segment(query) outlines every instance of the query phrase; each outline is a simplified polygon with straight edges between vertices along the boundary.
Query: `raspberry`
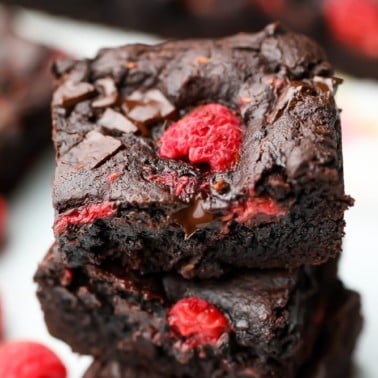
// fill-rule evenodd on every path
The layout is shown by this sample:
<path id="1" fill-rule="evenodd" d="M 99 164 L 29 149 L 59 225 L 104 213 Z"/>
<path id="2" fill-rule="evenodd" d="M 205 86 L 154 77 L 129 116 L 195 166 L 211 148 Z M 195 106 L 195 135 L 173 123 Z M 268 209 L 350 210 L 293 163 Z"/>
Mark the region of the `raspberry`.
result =
<path id="1" fill-rule="evenodd" d="M 227 319 L 216 306 L 204 300 L 194 297 L 180 299 L 170 310 L 168 316 L 168 323 L 173 330 L 180 335 L 186 338 L 186 345 L 193 347 L 200 345 L 211 345 L 215 346 L 222 335 L 226 333 L 230 332 L 230 327 Z"/>
<path id="2" fill-rule="evenodd" d="M 7 378 L 67 378 L 67 373 L 65 367 L 57 356 L 48 348 L 38 343 L 32 342 L 21 341 L 17 342 L 9 342 L 0 346 L 0 377 Z"/>
<path id="3" fill-rule="evenodd" d="M 119 172 L 114 172 L 108 176 L 108 179 L 110 183 L 112 183 L 116 181 L 121 175 L 121 173 Z"/>
<path id="4" fill-rule="evenodd" d="M 93 222 L 97 219 L 101 219 L 108 218 L 116 214 L 117 209 L 115 203 L 106 201 L 102 203 L 94 203 L 85 205 L 70 211 L 69 213 L 62 215 L 58 217 L 54 224 L 54 233 L 59 234 L 63 232 L 69 225 L 80 225 Z"/>
<path id="5" fill-rule="evenodd" d="M 179 196 L 185 192 L 193 192 L 193 189 L 197 182 L 196 178 L 188 176 L 179 176 L 176 172 L 167 173 L 160 175 L 152 175 L 147 178 L 154 181 L 157 183 L 168 186 L 171 190 L 174 195 Z"/>
<path id="6" fill-rule="evenodd" d="M 269 215 L 274 216 L 280 216 L 285 214 L 285 210 L 280 207 L 272 198 L 266 196 L 262 197 L 255 197 L 249 198 L 245 201 L 238 204 L 232 207 L 231 212 L 235 217 L 235 221 L 242 223 L 246 222 L 253 217 L 259 214 Z"/>
<path id="7" fill-rule="evenodd" d="M 352 49 L 361 51 L 365 54 L 374 58 L 378 58 L 378 4 L 376 0 L 325 0 L 324 5 L 324 12 L 330 29 L 336 39 L 340 42 Z"/>
<path id="8" fill-rule="evenodd" d="M 6 219 L 6 204 L 4 199 L 0 197 L 0 248 L 1 246 L 1 245 L 4 241 L 5 237 Z"/>
<path id="9" fill-rule="evenodd" d="M 163 135 L 160 141 L 161 142 L 159 153 L 162 158 L 183 159 L 187 159 L 192 163 L 207 163 L 213 171 L 225 171 L 231 169 L 234 164 L 238 161 L 241 142 L 241 123 L 237 116 L 230 111 L 227 107 L 219 104 L 209 104 L 197 108 L 177 122 L 172 124 Z"/>

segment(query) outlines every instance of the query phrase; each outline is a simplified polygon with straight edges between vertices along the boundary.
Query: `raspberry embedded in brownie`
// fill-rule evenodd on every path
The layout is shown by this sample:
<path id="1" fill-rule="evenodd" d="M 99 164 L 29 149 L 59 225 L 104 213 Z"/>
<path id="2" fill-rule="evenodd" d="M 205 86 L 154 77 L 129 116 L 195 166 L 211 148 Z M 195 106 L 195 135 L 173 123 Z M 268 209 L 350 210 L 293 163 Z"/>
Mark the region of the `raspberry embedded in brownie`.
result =
<path id="1" fill-rule="evenodd" d="M 259 33 L 239 35 L 217 40 L 195 40 L 170 42 L 155 46 L 135 45 L 103 50 L 92 60 L 58 62 L 54 68 L 57 86 L 53 99 L 54 140 L 58 158 L 54 181 L 55 233 L 61 248 L 74 266 L 86 261 L 99 263 L 111 253 L 119 257 L 123 265 L 145 272 L 178 271 L 187 278 L 220 276 L 233 266 L 271 268 L 323 262 L 339 253 L 344 224 L 343 213 L 351 202 L 344 192 L 343 183 L 339 115 L 333 96 L 339 82 L 320 48 L 310 40 L 272 24 Z M 104 257 L 96 253 L 97 245 L 106 246 Z M 86 209 L 109 206 L 111 211 L 90 211 Z"/>
<path id="2" fill-rule="evenodd" d="M 202 299 L 195 297 L 190 297 L 180 300 L 172 306 L 168 313 L 168 324 L 172 330 L 184 338 L 185 345 L 189 347 L 194 347 L 200 345 L 217 345 L 220 338 L 230 332 L 230 327 L 227 319 L 217 307 L 210 303 Z"/>
<path id="3" fill-rule="evenodd" d="M 161 137 L 160 142 L 159 155 L 164 158 L 182 159 L 186 158 L 193 164 L 207 163 L 212 171 L 219 172 L 229 171 L 237 163 L 239 156 L 242 136 L 240 120 L 226 107 L 218 104 L 208 104 L 199 107 L 169 127 Z"/>
<path id="4" fill-rule="evenodd" d="M 221 279 L 205 280 L 186 280 L 176 274 L 141 275 L 137 272 L 127 271 L 114 261 L 108 261 L 99 266 L 88 264 L 70 269 L 56 244 L 41 263 L 35 276 L 38 287 L 38 294 L 49 330 L 52 335 L 65 341 L 77 352 L 84 354 L 93 354 L 95 358 L 124 360 L 126 355 L 131 356 L 126 361 L 141 361 L 147 366 L 161 356 L 175 364 L 192 368 L 208 364 L 216 368 L 219 364 L 242 368 L 246 366 L 264 370 L 267 360 L 278 368 L 276 376 L 291 376 L 287 373 L 299 367 L 309 354 L 322 327 L 328 305 L 333 302 L 333 296 L 339 285 L 336 276 L 336 261 L 317 267 L 306 267 L 290 270 L 267 270 L 237 271 Z"/>

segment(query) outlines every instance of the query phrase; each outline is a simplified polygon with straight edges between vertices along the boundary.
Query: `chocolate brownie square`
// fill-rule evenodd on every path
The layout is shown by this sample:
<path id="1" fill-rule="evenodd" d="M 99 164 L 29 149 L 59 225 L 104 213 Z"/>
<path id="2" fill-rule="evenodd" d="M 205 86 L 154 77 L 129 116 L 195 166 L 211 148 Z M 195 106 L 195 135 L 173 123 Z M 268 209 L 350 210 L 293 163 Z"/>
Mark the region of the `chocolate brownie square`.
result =
<path id="1" fill-rule="evenodd" d="M 292 377 L 311 354 L 333 294 L 340 285 L 336 278 L 336 263 L 332 262 L 319 267 L 309 267 L 292 270 L 246 271 L 217 280 L 196 280 L 188 281 L 177 275 L 139 276 L 134 272 L 127 272 L 117 265 L 109 264 L 99 267 L 89 264 L 71 270 L 64 261 L 63 255 L 55 245 L 40 265 L 35 277 L 38 287 L 38 295 L 50 333 L 68 343 L 75 352 L 92 355 L 102 360 L 140 361 L 146 365 L 158 363 L 162 370 L 166 364 L 157 361 L 170 361 L 174 369 L 179 368 L 183 375 L 212 376 L 213 372 L 222 371 L 227 365 L 235 376 L 251 369 L 263 376 Z M 277 375 L 269 375 L 272 370 Z"/>
<path id="2" fill-rule="evenodd" d="M 306 362 L 299 370 L 288 377 L 309 378 L 346 378 L 352 376 L 352 355 L 362 324 L 362 319 L 360 313 L 360 299 L 357 293 L 340 288 L 337 292 L 335 304 L 328 309 L 324 323 L 314 349 Z M 198 377 L 206 371 L 201 366 L 195 371 L 190 371 L 184 366 L 160 359 L 151 364 L 145 364 L 141 358 L 137 363 L 126 363 L 122 361 L 106 361 L 98 360 L 94 362 L 85 374 L 84 378 L 161 378 L 165 377 L 180 378 Z M 282 375 L 276 375 L 274 369 L 269 370 L 269 362 L 267 375 L 263 375 L 251 368 L 235 372 L 225 365 L 222 369 L 206 372 L 206 377 L 233 377 L 243 378 L 282 377 Z"/>
<path id="3" fill-rule="evenodd" d="M 12 26 L 10 22 L 6 22 L 9 15 L 0 9 L 0 193 L 8 193 L 22 176 L 23 171 L 30 165 L 30 161 L 47 145 L 51 137 L 50 104 L 52 92 L 52 79 L 50 73 L 50 65 L 53 58 L 58 56 L 57 53 L 39 45 L 24 40 L 14 35 L 11 30 Z"/>
<path id="4" fill-rule="evenodd" d="M 220 276 L 232 267 L 265 268 L 297 267 L 303 264 L 319 264 L 340 254 L 344 225 L 344 211 L 353 202 L 344 192 L 340 121 L 333 95 L 339 83 L 321 49 L 306 37 L 286 31 L 273 23 L 257 34 L 241 34 L 220 40 L 196 40 L 169 42 L 154 46 L 140 44 L 102 50 L 94 59 L 56 63 L 55 68 L 56 86 L 52 108 L 57 164 L 54 181 L 53 200 L 56 212 L 54 228 L 55 235 L 71 267 L 90 262 L 97 264 L 110 257 L 127 267 L 144 273 L 176 271 L 187 278 Z"/>

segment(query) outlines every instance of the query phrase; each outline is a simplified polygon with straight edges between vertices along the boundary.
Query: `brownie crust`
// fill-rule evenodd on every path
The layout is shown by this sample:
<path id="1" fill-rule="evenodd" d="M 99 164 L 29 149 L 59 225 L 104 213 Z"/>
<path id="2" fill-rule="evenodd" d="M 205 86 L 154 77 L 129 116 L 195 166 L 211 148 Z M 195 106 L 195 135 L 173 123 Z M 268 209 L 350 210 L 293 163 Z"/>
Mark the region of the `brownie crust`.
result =
<path id="1" fill-rule="evenodd" d="M 320 48 L 306 37 L 286 31 L 273 23 L 257 34 L 242 34 L 219 40 L 169 42 L 158 46 L 135 45 L 103 50 L 92 60 L 61 62 L 54 66 L 57 85 L 53 102 L 54 139 L 57 155 L 53 199 L 56 215 L 54 230 L 61 249 L 73 267 L 89 262 L 97 264 L 111 255 L 127 267 L 146 273 L 176 270 L 186 278 L 220 276 L 232 267 L 265 268 L 297 267 L 303 264 L 319 264 L 339 254 L 344 226 L 344 210 L 353 203 L 344 193 L 339 114 L 333 96 L 339 82 Z M 158 151 L 161 138 L 171 123 L 198 107 L 214 102 L 225 106 L 241 119 L 242 141 L 237 165 L 223 173 L 179 159 L 160 158 Z M 275 210 L 252 210 L 247 206 L 270 202 Z"/>

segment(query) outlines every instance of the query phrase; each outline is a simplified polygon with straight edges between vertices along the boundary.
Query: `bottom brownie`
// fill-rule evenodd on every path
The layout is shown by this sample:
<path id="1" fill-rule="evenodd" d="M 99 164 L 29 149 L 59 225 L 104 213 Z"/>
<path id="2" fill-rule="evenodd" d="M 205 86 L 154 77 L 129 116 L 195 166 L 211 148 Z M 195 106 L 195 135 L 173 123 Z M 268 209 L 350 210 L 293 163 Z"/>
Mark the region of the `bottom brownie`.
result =
<path id="1" fill-rule="evenodd" d="M 346 378 L 351 376 L 352 355 L 362 324 L 362 319 L 360 313 L 360 299 L 358 294 L 345 289 L 340 285 L 334 294 L 332 304 L 328 311 L 319 337 L 311 355 L 295 375 L 299 378 Z M 261 378 L 260 374 L 254 370 L 253 365 L 237 372 L 229 370 L 229 366 L 222 366 L 217 370 L 209 371 L 207 365 L 198 365 L 196 370 L 162 358 L 147 364 L 141 360 L 125 365 L 118 361 L 103 362 L 99 360 L 95 361 L 84 376 L 84 378 L 162 378 L 217 377 Z M 269 371 L 269 362 L 267 362 L 267 377 L 278 377 L 274 368 Z"/>
<path id="2" fill-rule="evenodd" d="M 139 277 L 134 273 L 125 271 L 114 265 L 95 266 L 90 264 L 74 269 L 68 269 L 59 250 L 54 246 L 39 267 L 35 279 L 39 285 L 38 294 L 50 333 L 66 342 L 78 353 L 91 355 L 98 359 L 128 362 L 141 361 L 152 367 L 157 360 L 161 366 L 172 366 L 172 375 L 205 377 L 250 376 L 269 377 L 295 377 L 298 370 L 310 356 L 319 333 L 333 293 L 341 287 L 336 277 L 336 261 L 319 267 L 307 267 L 290 271 L 280 270 L 238 272 L 237 276 L 230 276 L 215 280 L 188 281 L 176 275 L 143 276 Z M 161 373 L 166 374 L 165 367 Z"/>

